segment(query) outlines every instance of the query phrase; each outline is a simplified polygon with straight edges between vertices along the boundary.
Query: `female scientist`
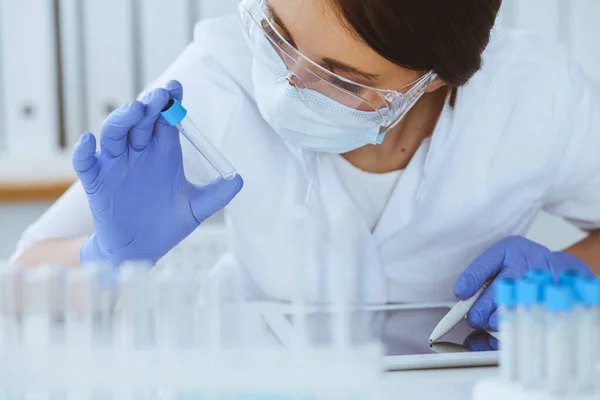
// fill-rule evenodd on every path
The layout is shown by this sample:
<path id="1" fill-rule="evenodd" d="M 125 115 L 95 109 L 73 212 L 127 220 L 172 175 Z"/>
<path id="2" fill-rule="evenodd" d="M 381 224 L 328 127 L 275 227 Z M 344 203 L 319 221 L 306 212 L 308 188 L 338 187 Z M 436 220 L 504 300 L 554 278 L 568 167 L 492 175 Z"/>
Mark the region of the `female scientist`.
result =
<path id="1" fill-rule="evenodd" d="M 307 239 L 324 250 L 338 230 L 352 228 L 359 242 L 347 246 L 359 250 L 366 269 L 362 284 L 369 303 L 442 301 L 472 296 L 489 278 L 521 275 L 531 269 L 548 270 L 556 275 L 567 269 L 589 275 L 600 270 L 600 95 L 577 67 L 552 45 L 525 34 L 494 27 L 501 0 L 243 0 L 240 5 L 241 25 L 238 18 L 205 21 L 196 26 L 195 39 L 154 86 L 166 85 L 110 114 L 100 131 L 100 151 L 91 132 L 83 135 L 74 149 L 73 165 L 81 181 L 25 232 L 14 259 L 28 267 L 51 262 L 77 266 L 100 260 L 116 265 L 131 259 L 159 260 L 210 215 L 227 205 L 226 218 L 231 234 L 230 250 L 216 268 L 242 285 L 248 296 L 287 300 L 297 282 L 287 259 L 303 259 Z M 172 97 L 182 98 L 192 118 L 244 177 L 244 191 L 241 178 L 221 180 L 201 188 L 190 183 L 192 153 L 159 113 Z M 553 252 L 522 237 L 540 210 L 559 216 L 588 231 L 590 236 L 563 252 Z M 498 324 L 490 289 L 471 310 L 468 321 L 475 327 Z M 295 210 L 307 204 L 320 231 L 309 237 L 295 228 Z M 345 220 L 335 217 L 340 210 L 352 210 Z"/>

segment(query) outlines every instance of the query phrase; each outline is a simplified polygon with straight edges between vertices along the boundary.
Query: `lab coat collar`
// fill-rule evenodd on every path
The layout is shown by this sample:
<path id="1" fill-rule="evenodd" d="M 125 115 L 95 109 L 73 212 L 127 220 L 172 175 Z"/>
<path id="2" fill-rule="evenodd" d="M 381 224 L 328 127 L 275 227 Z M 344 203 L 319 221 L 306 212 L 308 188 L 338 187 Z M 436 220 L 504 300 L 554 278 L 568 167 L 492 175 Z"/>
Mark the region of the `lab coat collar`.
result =
<path id="1" fill-rule="evenodd" d="M 431 137 L 425 139 L 415 153 L 396 185 L 373 233 L 376 242 L 379 246 L 396 232 L 404 228 L 414 219 L 425 190 L 425 185 L 431 183 L 428 179 L 431 172 L 440 158 L 441 151 L 447 141 L 453 122 L 453 109 L 449 102 L 450 97 L 449 93 L 433 133 Z"/>

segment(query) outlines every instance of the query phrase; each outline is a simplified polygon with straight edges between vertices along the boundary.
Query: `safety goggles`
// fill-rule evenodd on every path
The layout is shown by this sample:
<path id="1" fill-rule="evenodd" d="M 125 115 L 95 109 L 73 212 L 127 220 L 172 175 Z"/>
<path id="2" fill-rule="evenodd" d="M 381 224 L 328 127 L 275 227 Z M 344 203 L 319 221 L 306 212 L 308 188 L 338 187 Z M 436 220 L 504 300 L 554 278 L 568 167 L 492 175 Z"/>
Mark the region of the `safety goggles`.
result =
<path id="1" fill-rule="evenodd" d="M 299 96 L 307 106 L 319 113 L 326 111 L 324 101 L 314 101 L 320 96 L 313 96 L 315 92 L 325 96 L 337 103 L 361 113 L 378 113 L 377 123 L 388 130 L 396 125 L 420 98 L 437 76 L 432 70 L 420 78 L 397 91 L 378 89 L 353 82 L 326 69 L 302 54 L 284 38 L 270 17 L 267 0 L 241 0 L 239 8 L 242 27 L 251 48 L 254 58 L 261 67 L 266 70 L 273 79 L 282 82 L 286 81 L 297 90 Z"/>

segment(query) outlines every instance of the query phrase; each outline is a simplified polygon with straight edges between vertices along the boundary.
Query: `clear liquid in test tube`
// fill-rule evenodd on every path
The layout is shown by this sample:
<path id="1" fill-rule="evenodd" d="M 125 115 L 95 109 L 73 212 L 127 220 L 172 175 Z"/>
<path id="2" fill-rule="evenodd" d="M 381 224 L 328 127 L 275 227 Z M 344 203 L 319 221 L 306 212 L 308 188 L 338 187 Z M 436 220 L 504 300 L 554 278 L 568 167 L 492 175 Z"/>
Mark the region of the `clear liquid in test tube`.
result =
<path id="1" fill-rule="evenodd" d="M 186 109 L 175 99 L 171 99 L 167 105 L 162 111 L 162 115 L 169 124 L 177 128 L 179 131 L 206 160 L 221 176 L 224 180 L 230 180 L 234 179 L 237 173 L 233 166 L 209 140 L 201 132 L 189 117 Z"/>

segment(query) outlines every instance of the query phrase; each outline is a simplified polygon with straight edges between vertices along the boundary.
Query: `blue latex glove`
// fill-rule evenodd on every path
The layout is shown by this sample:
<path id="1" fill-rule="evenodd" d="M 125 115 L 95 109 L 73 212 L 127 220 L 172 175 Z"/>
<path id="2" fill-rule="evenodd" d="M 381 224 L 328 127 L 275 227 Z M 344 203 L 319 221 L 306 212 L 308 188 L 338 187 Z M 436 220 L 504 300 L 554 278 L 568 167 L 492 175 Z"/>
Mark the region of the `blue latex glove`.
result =
<path id="1" fill-rule="evenodd" d="M 462 300 L 472 297 L 489 279 L 520 278 L 529 270 L 538 270 L 549 271 L 556 280 L 562 271 L 576 271 L 586 276 L 593 276 L 591 270 L 580 260 L 573 256 L 563 252 L 553 252 L 541 245 L 519 236 L 514 236 L 503 240 L 486 251 L 471 264 L 461 275 L 457 280 L 454 287 L 454 294 Z M 498 317 L 493 293 L 494 285 L 491 285 L 482 295 L 472 308 L 468 314 L 468 321 L 473 328 L 484 328 L 488 325 L 493 331 L 498 329 Z"/>
<path id="2" fill-rule="evenodd" d="M 473 331 L 464 341 L 463 344 L 468 350 L 472 352 L 495 351 L 499 350 L 499 344 L 497 339 L 485 331 L 480 329 Z"/>
<path id="3" fill-rule="evenodd" d="M 97 261 L 107 261 L 116 266 L 131 260 L 156 262 L 191 233 L 207 218 L 227 205 L 243 187 L 243 181 L 239 176 L 229 181 L 220 179 L 204 187 L 194 186 L 184 176 L 180 136 L 176 128 L 169 125 L 159 113 L 172 97 L 180 101 L 184 90 L 178 82 L 172 81 L 167 84 L 167 89 L 157 89 L 147 94 L 141 102 L 133 102 L 118 109 L 107 118 L 101 129 L 100 150 L 96 153 L 96 139 L 90 132 L 81 136 L 73 152 L 73 166 L 79 177 L 87 195 L 96 231 L 87 239 L 80 252 L 82 265 Z"/>

